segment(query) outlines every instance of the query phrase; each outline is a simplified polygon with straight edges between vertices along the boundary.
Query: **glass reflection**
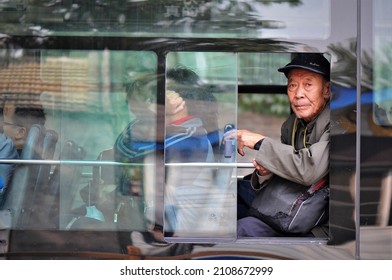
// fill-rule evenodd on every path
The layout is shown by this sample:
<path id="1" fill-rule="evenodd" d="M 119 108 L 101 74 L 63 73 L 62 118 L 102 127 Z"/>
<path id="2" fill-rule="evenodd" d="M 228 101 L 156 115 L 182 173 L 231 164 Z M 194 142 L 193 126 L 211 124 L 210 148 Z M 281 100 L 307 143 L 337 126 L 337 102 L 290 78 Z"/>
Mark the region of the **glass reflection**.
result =
<path id="1" fill-rule="evenodd" d="M 170 37 L 175 36 L 185 37 L 236 38 L 280 38 L 323 39 L 328 37 L 331 25 L 330 18 L 330 0 L 319 1 L 315 3 L 311 0 L 262 1 L 258 0 L 240 1 L 227 0 L 215 1 L 198 0 L 164 1 L 147 0 L 143 1 L 86 1 L 82 0 L 64 1 L 45 0 L 31 1 L 10 0 L 0 2 L 0 13 L 7 13 L 3 17 L 6 21 L 3 27 L 3 33 L 14 35 L 26 34 L 44 37 L 50 35 L 73 35 L 86 33 L 90 36 L 111 36 L 121 34 L 125 35 Z M 298 17 L 299 12 L 302 16 Z"/>
<path id="2" fill-rule="evenodd" d="M 196 239 L 235 238 L 235 206 L 235 183 L 230 176 L 235 175 L 235 168 L 224 163 L 235 163 L 235 143 L 222 143 L 222 138 L 224 127 L 236 128 L 236 98 L 235 81 L 236 57 L 230 54 L 192 53 L 170 53 L 168 57 L 168 68 L 166 72 L 166 114 L 165 151 L 165 220 L 164 229 L 167 240 L 179 238 L 184 239 Z M 214 78 L 217 70 L 228 85 L 225 92 L 215 93 L 211 91 L 212 86 L 206 84 Z M 230 106 L 230 115 L 223 113 L 219 110 L 226 106 Z M 198 63 L 206 63 L 204 68 L 197 68 Z M 177 62 L 174 66 L 171 61 Z M 225 76 L 221 73 L 230 74 Z"/>

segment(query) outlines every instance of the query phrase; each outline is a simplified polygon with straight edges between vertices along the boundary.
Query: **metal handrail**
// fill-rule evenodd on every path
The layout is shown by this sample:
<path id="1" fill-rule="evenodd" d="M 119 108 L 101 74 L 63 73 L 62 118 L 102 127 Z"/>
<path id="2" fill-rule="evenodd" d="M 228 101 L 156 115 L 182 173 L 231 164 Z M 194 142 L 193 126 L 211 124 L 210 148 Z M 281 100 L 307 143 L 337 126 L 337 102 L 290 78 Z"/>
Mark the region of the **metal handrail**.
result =
<path id="1" fill-rule="evenodd" d="M 112 161 L 103 161 L 95 160 L 91 161 L 81 160 L 49 160 L 29 159 L 31 160 L 23 159 L 0 159 L 0 164 L 27 164 L 50 165 L 73 165 L 96 166 L 114 165 L 117 166 L 145 166 L 147 165 L 152 166 L 156 165 L 153 163 L 128 163 Z M 174 167 L 178 166 L 187 167 L 213 167 L 248 168 L 252 168 L 254 167 L 252 163 L 234 163 L 196 162 L 190 163 L 166 163 L 163 165 L 170 167 L 170 166 Z"/>

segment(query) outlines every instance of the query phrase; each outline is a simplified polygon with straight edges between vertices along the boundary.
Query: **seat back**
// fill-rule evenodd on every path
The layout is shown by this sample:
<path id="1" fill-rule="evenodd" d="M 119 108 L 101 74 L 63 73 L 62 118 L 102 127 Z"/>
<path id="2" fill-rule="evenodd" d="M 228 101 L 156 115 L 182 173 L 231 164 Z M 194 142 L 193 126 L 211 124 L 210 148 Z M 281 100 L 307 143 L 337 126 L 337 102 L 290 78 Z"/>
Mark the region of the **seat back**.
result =
<path id="1" fill-rule="evenodd" d="M 111 165 L 101 166 L 102 165 L 98 166 L 94 166 L 93 169 L 93 180 L 97 181 L 98 180 L 103 180 L 102 184 L 103 183 L 107 185 L 110 184 L 114 185 L 115 183 L 115 166 Z M 102 161 L 114 161 L 114 151 L 113 149 L 109 149 L 103 151 L 98 155 L 97 160 Z"/>
<path id="2" fill-rule="evenodd" d="M 80 190 L 80 196 L 85 204 L 84 207 L 85 213 L 76 213 L 67 225 L 66 229 L 72 230 L 83 229 L 87 229 L 91 227 L 109 230 L 130 231 L 134 230 L 141 231 L 146 231 L 146 205 L 144 199 L 142 182 L 128 182 L 129 191 L 125 194 L 119 191 L 116 182 L 116 166 L 109 164 L 102 164 L 93 167 L 93 178 L 85 187 Z M 97 158 L 98 161 L 114 161 L 114 149 L 101 151 Z M 151 176 L 151 173 L 147 176 Z"/>
<path id="3" fill-rule="evenodd" d="M 108 206 L 104 200 L 107 199 L 106 195 L 110 192 L 115 190 L 115 165 L 108 165 L 97 165 L 93 166 L 92 171 L 92 178 L 87 185 L 80 189 L 79 194 L 86 207 L 92 206 L 96 206 L 100 208 L 104 207 L 106 219 L 104 220 L 112 220 L 113 218 L 114 206 L 109 205 L 109 209 L 103 205 Z M 97 158 L 97 161 L 114 161 L 114 153 L 113 149 L 108 149 L 110 150 L 105 150 L 100 153 Z"/>
<path id="4" fill-rule="evenodd" d="M 42 148 L 41 159 L 46 160 L 53 160 L 57 142 L 58 140 L 58 133 L 53 130 L 46 130 L 45 133 L 42 144 Z M 52 166 L 49 164 L 45 164 L 43 165 L 39 165 L 37 174 L 37 178 L 35 192 L 38 193 L 45 192 L 47 189 L 50 176 L 50 171 Z"/>
<path id="5" fill-rule="evenodd" d="M 51 174 L 51 170 L 54 165 L 48 164 L 43 164 L 38 166 L 36 182 L 34 188 L 33 196 L 31 199 L 31 214 L 28 220 L 29 227 L 38 228 L 44 228 L 48 221 L 48 209 L 53 203 L 53 198 L 49 190 L 49 181 Z M 41 160 L 53 160 L 57 142 L 58 140 L 58 133 L 53 130 L 46 130 L 43 138 L 42 147 Z"/>
<path id="6" fill-rule="evenodd" d="M 34 192 L 34 188 L 37 180 L 37 176 L 38 166 L 34 164 L 21 164 L 15 167 L 14 175 L 11 180 L 10 186 L 7 191 L 7 193 L 3 207 L 4 209 L 8 209 L 11 213 L 12 221 L 12 227 L 18 229 L 23 228 L 26 221 L 25 219 L 28 214 L 29 216 L 30 207 L 32 204 L 31 198 Z M 42 141 L 45 129 L 42 125 L 33 125 L 30 130 L 23 148 L 21 155 L 21 160 L 32 160 L 41 158 L 42 148 Z"/>
<path id="7" fill-rule="evenodd" d="M 47 212 L 47 219 L 51 228 L 56 228 L 61 227 L 62 222 L 61 221 L 64 213 L 69 213 L 72 206 L 72 202 L 78 188 L 78 183 L 81 177 L 82 172 L 82 168 L 80 165 L 66 164 L 64 165 L 57 165 L 54 170 L 49 180 L 45 205 L 48 209 Z M 65 142 L 59 156 L 60 160 L 82 160 L 85 156 L 85 152 L 83 148 L 71 140 Z"/>

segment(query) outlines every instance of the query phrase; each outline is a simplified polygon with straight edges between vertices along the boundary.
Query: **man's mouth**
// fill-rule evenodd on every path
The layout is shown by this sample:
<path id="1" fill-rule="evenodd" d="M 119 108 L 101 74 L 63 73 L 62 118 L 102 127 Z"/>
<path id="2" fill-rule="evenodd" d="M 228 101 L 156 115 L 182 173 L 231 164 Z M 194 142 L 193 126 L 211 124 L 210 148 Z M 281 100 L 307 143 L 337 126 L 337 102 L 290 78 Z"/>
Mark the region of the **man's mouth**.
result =
<path id="1" fill-rule="evenodd" d="M 309 107 L 308 105 L 304 104 L 299 104 L 295 105 L 295 108 L 299 110 L 303 110 Z"/>

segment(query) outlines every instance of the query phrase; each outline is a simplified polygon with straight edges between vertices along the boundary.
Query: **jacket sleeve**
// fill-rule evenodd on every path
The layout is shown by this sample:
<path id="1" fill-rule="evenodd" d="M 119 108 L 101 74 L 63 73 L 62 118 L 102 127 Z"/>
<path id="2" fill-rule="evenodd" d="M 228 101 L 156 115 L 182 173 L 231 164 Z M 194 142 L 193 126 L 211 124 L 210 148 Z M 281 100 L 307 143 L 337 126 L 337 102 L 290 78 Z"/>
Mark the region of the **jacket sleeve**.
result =
<path id="1" fill-rule="evenodd" d="M 255 169 L 251 176 L 251 186 L 254 190 L 258 192 L 259 191 L 265 187 L 273 175 L 272 173 L 264 176 L 261 176 L 256 169 Z"/>
<path id="2" fill-rule="evenodd" d="M 318 181 L 329 173 L 329 149 L 330 131 L 328 127 L 321 136 L 319 141 L 311 145 L 310 148 L 305 148 L 295 152 L 291 145 L 284 144 L 276 140 L 269 138 L 265 138 L 255 158 L 257 162 L 275 174 L 286 179 L 308 186 Z"/>

